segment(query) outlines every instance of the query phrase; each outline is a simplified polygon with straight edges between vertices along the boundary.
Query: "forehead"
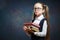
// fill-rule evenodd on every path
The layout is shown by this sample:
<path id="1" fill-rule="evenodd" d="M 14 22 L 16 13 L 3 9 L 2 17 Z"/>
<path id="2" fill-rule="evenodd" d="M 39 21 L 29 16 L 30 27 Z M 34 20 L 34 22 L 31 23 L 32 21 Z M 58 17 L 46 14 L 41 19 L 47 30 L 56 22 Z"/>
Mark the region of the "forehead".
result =
<path id="1" fill-rule="evenodd" d="M 34 8 L 38 8 L 36 7 L 42 8 L 42 4 L 40 3 L 36 3 L 34 6 Z"/>

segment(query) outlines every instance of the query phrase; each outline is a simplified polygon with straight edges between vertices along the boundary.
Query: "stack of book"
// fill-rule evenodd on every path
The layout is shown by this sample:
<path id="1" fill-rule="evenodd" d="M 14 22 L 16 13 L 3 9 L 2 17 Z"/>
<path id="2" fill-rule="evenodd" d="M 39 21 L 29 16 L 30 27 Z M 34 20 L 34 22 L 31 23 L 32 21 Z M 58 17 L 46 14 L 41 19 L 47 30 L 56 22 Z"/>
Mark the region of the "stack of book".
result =
<path id="1" fill-rule="evenodd" d="M 30 29 L 35 32 L 39 32 L 39 27 L 36 27 L 38 26 L 31 24 L 33 23 L 24 23 L 24 27 L 25 26 L 29 29 Z"/>

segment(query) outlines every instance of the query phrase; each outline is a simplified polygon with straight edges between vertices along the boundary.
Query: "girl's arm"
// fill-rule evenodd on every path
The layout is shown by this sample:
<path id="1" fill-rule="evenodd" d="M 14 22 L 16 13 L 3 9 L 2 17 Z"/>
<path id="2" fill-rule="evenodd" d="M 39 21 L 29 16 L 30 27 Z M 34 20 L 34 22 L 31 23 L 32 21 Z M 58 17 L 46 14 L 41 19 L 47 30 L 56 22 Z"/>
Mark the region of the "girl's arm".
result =
<path id="1" fill-rule="evenodd" d="M 47 32 L 47 21 L 45 20 L 43 25 L 42 32 L 34 32 L 34 35 L 42 37 L 46 36 Z"/>

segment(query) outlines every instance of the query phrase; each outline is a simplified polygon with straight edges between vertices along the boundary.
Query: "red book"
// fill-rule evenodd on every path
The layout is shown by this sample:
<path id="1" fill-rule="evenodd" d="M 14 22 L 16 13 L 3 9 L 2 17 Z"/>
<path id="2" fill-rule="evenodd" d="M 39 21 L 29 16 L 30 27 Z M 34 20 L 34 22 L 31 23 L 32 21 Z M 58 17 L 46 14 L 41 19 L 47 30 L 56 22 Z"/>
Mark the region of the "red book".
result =
<path id="1" fill-rule="evenodd" d="M 24 26 L 34 26 L 38 28 L 41 28 L 37 26 L 32 24 L 33 23 L 24 23 Z"/>
<path id="2" fill-rule="evenodd" d="M 28 28 L 33 30 L 34 31 L 39 31 L 39 28 L 41 27 L 36 27 L 38 26 L 31 24 L 33 23 L 24 23 L 24 27 L 25 26 Z"/>

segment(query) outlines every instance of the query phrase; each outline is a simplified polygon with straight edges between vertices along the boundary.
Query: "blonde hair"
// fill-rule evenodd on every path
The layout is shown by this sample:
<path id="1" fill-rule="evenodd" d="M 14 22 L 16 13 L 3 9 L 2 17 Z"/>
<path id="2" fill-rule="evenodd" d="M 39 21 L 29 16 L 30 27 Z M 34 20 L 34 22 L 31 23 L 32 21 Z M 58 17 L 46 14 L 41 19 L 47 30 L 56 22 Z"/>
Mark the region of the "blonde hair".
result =
<path id="1" fill-rule="evenodd" d="M 48 6 L 42 3 L 39 4 L 42 4 L 42 6 L 45 11 L 43 14 L 46 19 L 47 19 L 47 23 L 48 27 L 47 30 L 47 34 L 45 38 L 46 40 L 50 40 L 50 26 L 49 21 L 49 17 L 48 12 L 49 14 L 49 10 Z M 34 12 L 32 20 L 33 18 L 34 20 L 36 16 Z M 36 2 L 38 3 L 40 2 Z"/>

